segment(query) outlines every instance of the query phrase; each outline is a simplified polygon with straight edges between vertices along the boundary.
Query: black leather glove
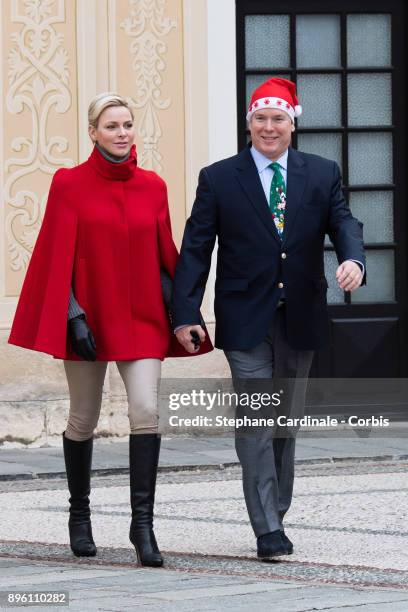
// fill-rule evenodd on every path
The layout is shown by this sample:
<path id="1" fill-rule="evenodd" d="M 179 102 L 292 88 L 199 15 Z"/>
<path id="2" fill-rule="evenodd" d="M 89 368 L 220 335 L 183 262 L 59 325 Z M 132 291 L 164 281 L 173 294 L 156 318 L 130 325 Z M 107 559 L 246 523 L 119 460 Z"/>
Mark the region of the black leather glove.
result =
<path id="1" fill-rule="evenodd" d="M 96 361 L 96 344 L 92 333 L 87 323 L 84 315 L 80 315 L 68 321 L 68 332 L 73 350 L 78 356 L 87 361 Z"/>

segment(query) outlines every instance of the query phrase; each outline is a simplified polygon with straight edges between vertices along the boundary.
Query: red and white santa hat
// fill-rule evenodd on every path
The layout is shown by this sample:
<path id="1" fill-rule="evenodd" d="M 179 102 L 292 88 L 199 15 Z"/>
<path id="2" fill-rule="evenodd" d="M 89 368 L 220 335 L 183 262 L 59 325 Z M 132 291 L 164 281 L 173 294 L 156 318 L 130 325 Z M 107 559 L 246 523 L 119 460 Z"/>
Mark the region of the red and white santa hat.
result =
<path id="1" fill-rule="evenodd" d="M 254 113 L 258 110 L 267 108 L 278 109 L 288 113 L 293 123 L 295 117 L 302 115 L 302 108 L 298 103 L 296 92 L 296 84 L 287 79 L 277 78 L 271 78 L 255 89 L 252 95 L 246 119 L 249 121 Z"/>

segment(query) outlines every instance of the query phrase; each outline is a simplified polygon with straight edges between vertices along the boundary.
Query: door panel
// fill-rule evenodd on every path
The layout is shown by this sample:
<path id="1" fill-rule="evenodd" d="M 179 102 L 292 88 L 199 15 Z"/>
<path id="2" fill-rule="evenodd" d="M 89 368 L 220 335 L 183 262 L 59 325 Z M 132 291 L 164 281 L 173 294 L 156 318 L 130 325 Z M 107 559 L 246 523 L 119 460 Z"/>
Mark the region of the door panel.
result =
<path id="1" fill-rule="evenodd" d="M 361 378 L 380 378 L 395 377 L 399 367 L 398 334 L 398 318 L 379 318 L 365 319 L 358 319 L 332 319 L 332 341 L 336 348 L 333 352 L 333 377 L 346 378 L 356 377 Z M 344 355 L 347 355 L 347 359 L 343 359 Z"/>
<path id="2" fill-rule="evenodd" d="M 405 3 L 401 0 L 363 0 L 356 5 L 355 1 L 293 0 L 237 0 L 237 63 L 239 148 L 243 148 L 249 138 L 245 119 L 247 102 L 253 88 L 271 76 L 285 76 L 297 82 L 299 100 L 304 112 L 298 120 L 292 145 L 300 150 L 324 156 L 337 162 L 342 172 L 345 197 L 354 215 L 364 223 L 364 235 L 367 260 L 367 285 L 351 295 L 340 290 L 335 281 L 337 259 L 329 239 L 325 241 L 325 268 L 329 283 L 328 296 L 331 325 L 331 346 L 316 355 L 311 375 L 319 377 L 408 377 L 407 298 L 407 242 L 408 230 L 406 196 L 406 68 L 404 34 L 407 23 Z"/>

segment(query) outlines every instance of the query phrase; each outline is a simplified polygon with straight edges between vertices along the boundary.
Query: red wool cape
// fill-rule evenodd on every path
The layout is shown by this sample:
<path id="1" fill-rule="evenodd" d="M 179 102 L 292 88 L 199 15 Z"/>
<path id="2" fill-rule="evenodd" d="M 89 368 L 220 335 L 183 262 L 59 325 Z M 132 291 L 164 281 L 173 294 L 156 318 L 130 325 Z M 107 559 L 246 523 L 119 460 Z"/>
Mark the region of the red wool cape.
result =
<path id="1" fill-rule="evenodd" d="M 56 358 L 78 360 L 67 338 L 67 315 L 71 285 L 78 302 L 85 311 L 88 323 L 95 337 L 97 357 L 100 361 L 131 360 L 149 358 L 163 359 L 167 356 L 191 356 L 180 345 L 172 332 L 161 292 L 160 270 L 162 266 L 173 278 L 178 254 L 172 238 L 165 182 L 155 173 L 137 167 L 135 147 L 132 147 L 129 159 L 119 165 L 107 161 L 95 147 L 87 161 L 71 169 L 59 169 L 53 177 L 44 218 L 22 289 L 11 332 L 9 342 L 22 347 L 51 354 Z M 198 354 L 213 350 L 208 335 Z"/>

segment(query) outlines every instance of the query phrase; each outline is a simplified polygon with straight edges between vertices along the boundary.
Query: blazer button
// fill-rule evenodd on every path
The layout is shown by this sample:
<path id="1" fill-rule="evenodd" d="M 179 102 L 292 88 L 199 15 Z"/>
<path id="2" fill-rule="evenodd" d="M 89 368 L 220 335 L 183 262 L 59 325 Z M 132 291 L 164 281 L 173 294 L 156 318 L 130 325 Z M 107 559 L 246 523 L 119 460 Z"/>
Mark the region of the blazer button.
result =
<path id="1" fill-rule="evenodd" d="M 287 256 L 285 252 L 284 251 L 281 255 L 282 260 L 283 259 L 286 259 Z"/>
<path id="2" fill-rule="evenodd" d="M 281 282 L 278 283 L 278 288 L 282 289 L 284 286 L 285 285 Z"/>

